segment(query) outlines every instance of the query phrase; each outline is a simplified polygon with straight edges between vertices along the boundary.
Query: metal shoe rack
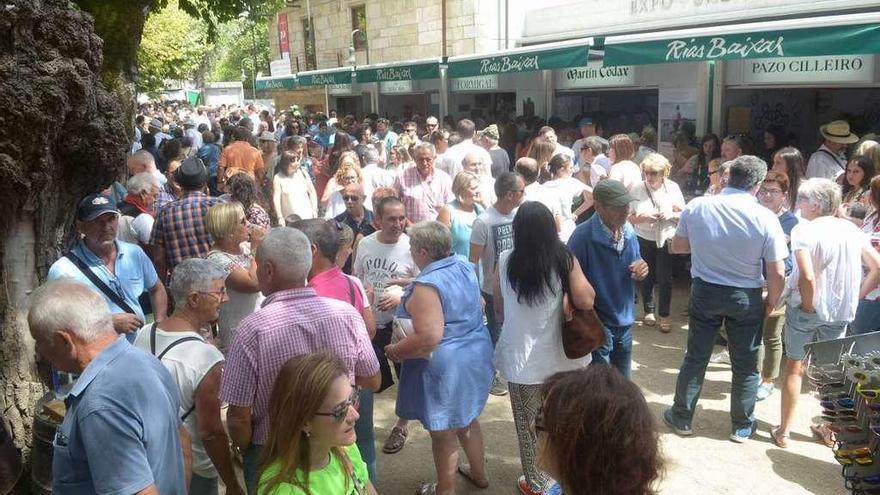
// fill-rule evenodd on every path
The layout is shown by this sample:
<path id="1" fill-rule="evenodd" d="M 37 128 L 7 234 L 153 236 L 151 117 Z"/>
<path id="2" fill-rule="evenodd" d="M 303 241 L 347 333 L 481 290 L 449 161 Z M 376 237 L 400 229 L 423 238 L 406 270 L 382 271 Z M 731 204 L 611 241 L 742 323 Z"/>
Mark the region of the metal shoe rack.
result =
<path id="1" fill-rule="evenodd" d="M 867 334 L 813 343 L 808 346 L 806 374 L 816 390 L 823 409 L 822 420 L 835 435 L 833 450 L 837 462 L 841 464 L 845 487 L 854 495 L 880 494 L 880 417 L 880 331 Z"/>

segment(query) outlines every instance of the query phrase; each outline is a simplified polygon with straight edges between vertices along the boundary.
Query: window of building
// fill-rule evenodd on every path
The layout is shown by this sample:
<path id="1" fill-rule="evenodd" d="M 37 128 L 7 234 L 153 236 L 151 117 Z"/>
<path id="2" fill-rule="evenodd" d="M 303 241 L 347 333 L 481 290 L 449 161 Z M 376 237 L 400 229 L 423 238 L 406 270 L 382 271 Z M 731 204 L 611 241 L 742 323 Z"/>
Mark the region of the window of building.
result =
<path id="1" fill-rule="evenodd" d="M 359 30 L 359 32 L 354 34 L 353 39 L 353 43 L 355 50 L 360 51 L 367 49 L 367 28 L 366 5 L 361 5 L 351 8 L 352 18 L 352 30 Z"/>
<path id="2" fill-rule="evenodd" d="M 308 18 L 302 19 L 304 49 L 305 55 L 305 63 L 306 67 L 305 70 L 315 70 L 317 67 L 316 58 L 316 54 L 313 35 Z"/>

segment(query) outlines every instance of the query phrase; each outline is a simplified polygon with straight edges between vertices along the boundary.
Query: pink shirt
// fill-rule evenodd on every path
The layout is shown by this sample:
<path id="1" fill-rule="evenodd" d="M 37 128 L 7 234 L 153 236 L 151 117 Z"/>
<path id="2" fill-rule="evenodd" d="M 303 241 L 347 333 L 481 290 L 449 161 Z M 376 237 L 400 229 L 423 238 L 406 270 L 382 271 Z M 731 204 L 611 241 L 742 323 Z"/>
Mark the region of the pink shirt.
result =
<path id="1" fill-rule="evenodd" d="M 399 175 L 395 182 L 395 187 L 404 203 L 406 215 L 411 222 L 416 223 L 427 220 L 437 220 L 439 209 L 454 199 L 452 191 L 452 180 L 448 174 L 442 170 L 436 169 L 427 178 L 423 178 L 416 167 L 412 166 Z"/>
<path id="2" fill-rule="evenodd" d="M 220 399 L 232 405 L 252 408 L 253 444 L 264 445 L 268 429 L 268 408 L 271 391 L 280 368 L 291 358 L 319 351 L 330 351 L 338 355 L 345 363 L 353 383 L 356 376 L 372 376 L 379 373 L 379 365 L 361 315 L 348 303 L 318 296 L 312 288 L 299 288 L 276 292 L 265 299 L 261 309 L 243 319 L 238 328 L 228 354 L 220 385 Z"/>
<path id="3" fill-rule="evenodd" d="M 360 289 L 355 284 L 348 276 L 343 273 L 339 267 L 334 266 L 330 269 L 316 275 L 309 280 L 308 286 L 314 289 L 319 296 L 336 299 L 350 304 L 357 310 L 359 314 L 362 314 L 364 309 L 364 303 Z"/>

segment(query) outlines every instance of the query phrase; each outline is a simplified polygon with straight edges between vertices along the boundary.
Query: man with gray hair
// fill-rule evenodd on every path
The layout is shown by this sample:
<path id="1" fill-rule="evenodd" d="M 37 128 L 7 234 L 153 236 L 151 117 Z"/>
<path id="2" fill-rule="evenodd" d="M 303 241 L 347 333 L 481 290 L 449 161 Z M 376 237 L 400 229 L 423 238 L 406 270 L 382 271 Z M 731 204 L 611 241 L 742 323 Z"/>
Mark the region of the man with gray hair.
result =
<path id="1" fill-rule="evenodd" d="M 836 216 L 841 203 L 841 187 L 830 179 L 814 178 L 802 182 L 797 193 L 798 205 L 803 220 L 791 230 L 791 246 L 795 261 L 787 285 L 785 325 L 783 331 L 784 348 L 786 356 L 781 406 L 781 425 L 771 430 L 771 435 L 777 446 L 784 448 L 788 446 L 790 430 L 794 422 L 797 401 L 801 392 L 803 361 L 806 356 L 806 345 L 816 340 L 824 341 L 843 337 L 847 324 L 855 318 L 858 302 L 878 286 L 880 279 L 880 254 L 871 246 L 869 237 L 850 221 Z M 823 427 L 813 426 L 814 430 L 821 432 Z M 863 266 L 866 274 L 863 278 Z"/>
<path id="2" fill-rule="evenodd" d="M 28 316 L 29 329 L 37 352 L 60 371 L 80 375 L 65 399 L 67 410 L 53 442 L 54 453 L 52 469 L 54 493 L 185 493 L 190 461 L 189 437 L 179 418 L 179 392 L 171 375 L 156 359 L 132 346 L 115 332 L 108 305 L 99 294 L 83 284 L 71 279 L 61 279 L 48 282 L 34 291 Z"/>
<path id="3" fill-rule="evenodd" d="M 784 233 L 776 216 L 757 202 L 755 195 L 767 172 L 767 166 L 761 159 L 747 154 L 735 159 L 731 165 L 729 183 L 718 195 L 700 197 L 691 201 L 682 213 L 677 231 L 672 241 L 672 251 L 681 254 L 690 252 L 692 256 L 692 284 L 689 308 L 689 334 L 686 354 L 678 376 L 673 407 L 663 413 L 663 421 L 680 436 L 693 435 L 692 423 L 713 344 L 722 324 L 726 329 L 733 374 L 731 393 L 731 411 L 732 429 L 729 439 L 738 443 L 746 442 L 755 431 L 754 408 L 759 377 L 757 369 L 757 352 L 761 342 L 763 320 L 776 306 L 781 296 L 784 282 L 784 261 L 788 256 Z M 765 282 L 762 272 L 762 261 L 766 268 L 767 297 L 762 299 L 762 288 Z"/>
<path id="4" fill-rule="evenodd" d="M 244 318 L 239 325 L 229 351 L 220 386 L 220 399 L 229 404 L 227 423 L 234 444 L 243 454 L 245 479 L 249 493 L 255 493 L 257 478 L 257 464 L 261 449 L 267 438 L 269 421 L 268 408 L 270 394 L 281 366 L 291 358 L 319 351 L 335 352 L 345 363 L 351 382 L 369 389 L 377 389 L 380 383 L 378 362 L 362 317 L 349 303 L 318 296 L 314 289 L 307 287 L 307 278 L 312 266 L 311 241 L 300 231 L 290 227 L 280 227 L 269 231 L 256 254 L 258 280 L 261 291 L 266 297 L 261 309 Z"/>
<path id="5" fill-rule="evenodd" d="M 127 196 L 117 205 L 121 215 L 117 238 L 123 241 L 138 244 L 143 248 L 147 246 L 151 235 L 154 221 L 154 208 L 161 185 L 157 177 L 148 172 L 142 172 L 131 177 L 126 184 L 127 190 Z"/>
<path id="6" fill-rule="evenodd" d="M 416 166 L 407 168 L 395 178 L 394 187 L 405 206 L 406 216 L 409 221 L 416 223 L 427 220 L 437 220 L 439 209 L 454 199 L 451 176 L 442 170 L 435 169 L 434 162 L 436 152 L 434 146 L 428 143 L 419 143 L 413 149 L 413 158 Z"/>

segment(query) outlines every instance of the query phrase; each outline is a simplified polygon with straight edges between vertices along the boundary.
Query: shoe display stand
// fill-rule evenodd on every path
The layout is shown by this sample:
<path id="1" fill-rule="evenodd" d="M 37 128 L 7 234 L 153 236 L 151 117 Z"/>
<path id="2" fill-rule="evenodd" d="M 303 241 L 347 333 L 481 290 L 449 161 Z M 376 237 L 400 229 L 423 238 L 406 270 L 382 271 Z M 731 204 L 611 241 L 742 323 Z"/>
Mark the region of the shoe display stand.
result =
<path id="1" fill-rule="evenodd" d="M 840 465 L 844 486 L 854 495 L 880 494 L 880 409 L 880 332 L 872 333 L 813 343 L 808 345 L 805 366 L 805 373 L 821 402 L 823 427 L 831 430 L 834 434 L 833 456 Z"/>

